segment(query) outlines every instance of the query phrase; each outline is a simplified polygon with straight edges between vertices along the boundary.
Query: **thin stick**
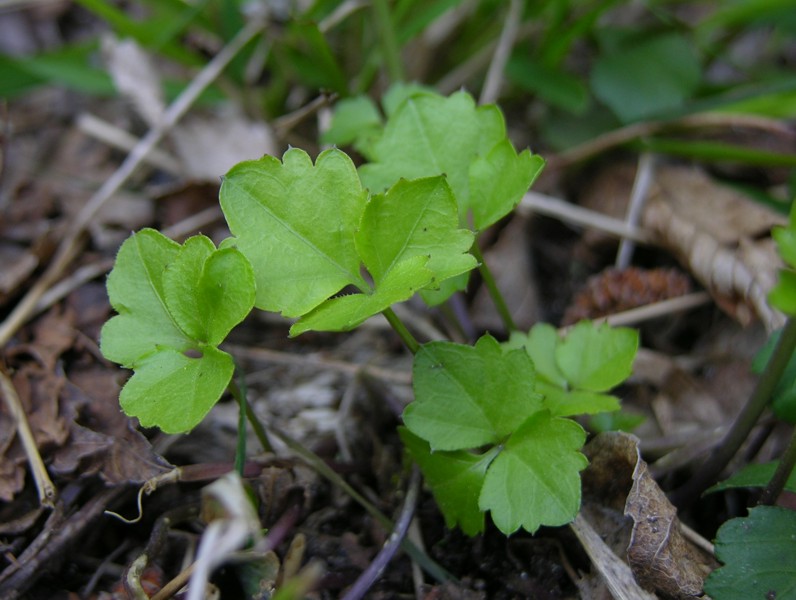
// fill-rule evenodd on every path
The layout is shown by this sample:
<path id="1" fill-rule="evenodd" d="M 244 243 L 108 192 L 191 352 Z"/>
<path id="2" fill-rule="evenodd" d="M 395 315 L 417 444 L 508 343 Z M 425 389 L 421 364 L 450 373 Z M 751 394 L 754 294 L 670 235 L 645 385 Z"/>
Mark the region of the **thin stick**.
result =
<path id="1" fill-rule="evenodd" d="M 345 595 L 342 600 L 358 600 L 363 597 L 383 573 L 389 563 L 397 552 L 402 542 L 405 538 L 414 514 L 415 507 L 420 488 L 421 480 L 420 472 L 416 464 L 413 468 L 407 493 L 400 514 L 390 535 L 380 551 L 358 578 Z"/>
<path id="2" fill-rule="evenodd" d="M 654 156 L 650 153 L 644 152 L 640 157 L 625 220 L 626 224 L 632 228 L 637 228 L 645 204 L 648 197 L 654 174 Z M 634 241 L 623 237 L 620 242 L 615 265 L 619 269 L 624 269 L 629 266 L 635 247 Z"/>
<path id="3" fill-rule="evenodd" d="M 81 240 L 83 232 L 96 214 L 121 187 L 154 149 L 164 136 L 179 120 L 195 102 L 199 96 L 217 77 L 242 48 L 263 29 L 265 22 L 256 17 L 248 23 L 205 67 L 163 114 L 163 119 L 142 138 L 122 164 L 89 200 L 72 221 L 48 268 L 11 312 L 0 326 L 0 346 L 4 346 L 32 314 L 40 297 L 58 280 L 62 273 L 77 256 L 82 246 Z"/>
<path id="4" fill-rule="evenodd" d="M 40 455 L 34 438 L 16 390 L 10 378 L 3 368 L 0 368 L 0 390 L 4 398 L 25 452 L 38 493 L 41 504 L 46 507 L 53 508 L 57 493 L 56 488 L 50 479 Z"/>
<path id="5" fill-rule="evenodd" d="M 471 251 L 473 255 L 479 263 L 479 271 L 487 288 L 489 294 L 496 308 L 507 331 L 508 332 L 516 331 L 517 327 L 503 296 L 500 291 L 490 269 L 485 261 L 477 241 L 472 246 Z"/>
<path id="6" fill-rule="evenodd" d="M 494 103 L 498 98 L 506 64 L 517 36 L 523 3 L 519 0 L 511 0 L 508 11 L 504 20 L 503 28 L 496 49 L 489 67 L 479 100 L 479 104 L 487 104 Z"/>
<path id="7" fill-rule="evenodd" d="M 560 199 L 534 192 L 527 192 L 516 209 L 519 215 L 529 215 L 534 212 L 555 218 L 568 223 L 598 230 L 622 238 L 627 238 L 643 244 L 648 244 L 652 242 L 652 238 L 645 230 L 629 226 L 625 222 L 605 215 L 601 213 L 577 206 Z"/>

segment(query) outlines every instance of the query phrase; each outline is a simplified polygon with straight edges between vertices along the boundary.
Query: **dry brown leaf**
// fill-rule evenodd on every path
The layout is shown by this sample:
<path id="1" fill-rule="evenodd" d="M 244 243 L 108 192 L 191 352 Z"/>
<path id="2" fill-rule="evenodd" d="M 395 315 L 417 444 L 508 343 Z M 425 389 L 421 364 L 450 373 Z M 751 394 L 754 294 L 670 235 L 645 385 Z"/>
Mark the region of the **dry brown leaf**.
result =
<path id="1" fill-rule="evenodd" d="M 591 464 L 583 475 L 584 496 L 594 508 L 595 503 L 615 512 L 624 503 L 623 514 L 632 518 L 631 538 L 627 549 L 627 559 L 639 583 L 644 587 L 666 598 L 685 599 L 701 595 L 704 578 L 717 564 L 683 537 L 675 509 L 649 473 L 645 462 L 640 457 L 637 438 L 628 434 L 612 432 L 598 435 L 583 449 Z M 613 533 L 619 529 L 614 525 Z"/>
<path id="2" fill-rule="evenodd" d="M 707 175 L 694 169 L 672 167 L 661 171 L 656 179 L 657 189 L 649 200 L 642 217 L 642 225 L 655 236 L 657 243 L 671 251 L 708 290 L 722 309 L 744 324 L 749 323 L 755 313 L 770 332 L 784 325 L 784 316 L 769 306 L 767 296 L 782 264 L 773 247 L 767 240 L 756 242 L 754 238 L 768 233 L 772 226 L 785 223 L 785 218 L 712 181 Z"/>

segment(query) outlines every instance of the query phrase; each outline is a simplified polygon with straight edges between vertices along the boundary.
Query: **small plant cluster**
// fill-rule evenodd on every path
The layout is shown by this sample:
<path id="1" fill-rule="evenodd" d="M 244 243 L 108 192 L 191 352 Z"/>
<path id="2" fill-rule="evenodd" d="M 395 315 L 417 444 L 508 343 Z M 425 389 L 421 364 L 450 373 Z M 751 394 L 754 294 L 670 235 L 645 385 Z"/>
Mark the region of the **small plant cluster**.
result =
<path id="1" fill-rule="evenodd" d="M 302 149 L 289 149 L 280 160 L 269 156 L 235 165 L 223 179 L 219 200 L 232 235 L 217 247 L 201 234 L 179 245 L 151 228 L 136 233 L 123 243 L 107 285 L 110 301 L 118 313 L 103 327 L 101 345 L 104 356 L 136 372 L 122 389 L 120 404 L 126 413 L 167 432 L 184 432 L 197 425 L 229 386 L 234 370 L 232 358 L 217 347 L 254 307 L 293 318 L 292 337 L 308 331 L 347 331 L 379 312 L 384 314 L 414 355 L 413 372 L 414 401 L 405 408 L 400 436 L 425 476 L 449 524 L 473 535 L 483 530 L 487 511 L 503 533 L 567 523 L 580 507 L 580 472 L 588 462 L 580 451 L 587 436 L 572 416 L 618 410 L 618 399 L 607 393 L 629 376 L 639 340 L 636 331 L 580 322 L 563 337 L 550 325 L 539 324 L 525 334 L 515 330 L 505 344 L 486 334 L 473 345 L 445 342 L 418 343 L 389 307 L 419 293 L 428 304 L 439 304 L 464 287 L 471 269 L 487 269 L 476 247 L 477 234 L 511 212 L 541 170 L 544 161 L 527 150 L 517 153 L 507 138 L 502 114 L 496 106 L 478 106 L 464 91 L 448 97 L 410 87 L 398 87 L 387 98 L 385 123 L 374 121 L 355 142 L 368 161 L 358 169 L 346 154 L 337 148 L 322 152 L 314 163 Z"/>

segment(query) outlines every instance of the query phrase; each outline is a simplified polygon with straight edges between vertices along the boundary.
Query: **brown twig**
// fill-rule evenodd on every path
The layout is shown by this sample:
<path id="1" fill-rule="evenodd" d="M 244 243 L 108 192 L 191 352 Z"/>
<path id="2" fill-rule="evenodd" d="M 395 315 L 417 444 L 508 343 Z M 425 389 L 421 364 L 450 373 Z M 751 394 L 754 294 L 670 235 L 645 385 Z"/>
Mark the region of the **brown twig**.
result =
<path id="1" fill-rule="evenodd" d="M 57 494 L 56 488 L 50 479 L 41 457 L 18 395 L 11 379 L 4 369 L 0 367 L 0 388 L 19 437 L 25 452 L 38 493 L 41 504 L 53 509 Z"/>

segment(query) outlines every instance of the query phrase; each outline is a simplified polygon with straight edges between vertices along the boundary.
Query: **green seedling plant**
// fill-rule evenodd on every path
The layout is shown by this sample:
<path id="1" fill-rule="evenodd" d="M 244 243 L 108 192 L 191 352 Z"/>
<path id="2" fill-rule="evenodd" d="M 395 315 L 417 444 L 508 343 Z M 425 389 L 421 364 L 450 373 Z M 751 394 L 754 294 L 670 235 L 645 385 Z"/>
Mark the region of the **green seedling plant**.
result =
<path id="1" fill-rule="evenodd" d="M 414 89 L 393 100 L 387 122 L 369 131 L 370 161 L 357 169 L 346 153 L 333 147 L 313 159 L 303 150 L 292 148 L 279 159 L 269 156 L 237 164 L 224 176 L 219 201 L 232 235 L 216 247 L 205 236 L 196 236 L 179 245 L 150 228 L 134 234 L 122 245 L 107 285 L 111 303 L 117 313 L 102 329 L 101 350 L 107 358 L 136 371 L 121 392 L 121 407 L 144 424 L 177 433 L 196 427 L 230 384 L 234 370 L 232 358 L 218 347 L 252 309 L 277 312 L 292 319 L 291 337 L 310 331 L 348 331 L 381 312 L 413 354 L 413 402 L 406 407 L 400 432 L 410 455 L 418 463 L 450 526 L 458 525 L 470 536 L 484 530 L 486 512 L 503 533 L 565 524 L 574 518 L 580 507 L 580 472 L 588 462 L 580 450 L 587 434 L 572 417 L 617 410 L 620 402 L 608 392 L 629 376 L 638 344 L 637 332 L 582 322 L 563 335 L 549 325 L 538 325 L 526 333 L 514 332 L 504 344 L 487 333 L 473 345 L 445 342 L 419 343 L 390 308 L 419 294 L 429 303 L 440 303 L 464 285 L 472 268 L 486 269 L 475 242 L 478 232 L 510 213 L 542 168 L 543 160 L 526 150 L 517 154 L 507 137 L 501 112 L 494 106 L 478 107 L 463 91 L 448 98 Z"/>

